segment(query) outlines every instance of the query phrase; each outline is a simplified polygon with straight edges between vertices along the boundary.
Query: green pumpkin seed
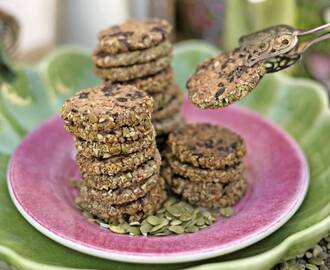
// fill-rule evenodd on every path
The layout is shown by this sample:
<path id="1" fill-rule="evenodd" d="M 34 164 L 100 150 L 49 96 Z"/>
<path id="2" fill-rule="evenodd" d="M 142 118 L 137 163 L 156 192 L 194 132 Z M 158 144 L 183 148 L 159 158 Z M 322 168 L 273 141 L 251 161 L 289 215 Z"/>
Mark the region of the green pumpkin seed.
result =
<path id="1" fill-rule="evenodd" d="M 131 235 L 140 235 L 141 233 L 141 232 L 139 227 L 130 226 L 130 227 L 125 230 Z"/>
<path id="2" fill-rule="evenodd" d="M 152 229 L 153 228 L 152 225 L 151 225 L 147 222 L 143 222 L 141 225 L 140 229 L 141 233 L 145 236 L 147 236 L 147 235 Z"/>
<path id="3" fill-rule="evenodd" d="M 135 221 L 128 224 L 131 226 L 140 226 L 141 225 L 140 222 Z"/>
<path id="4" fill-rule="evenodd" d="M 311 270 L 318 270 L 320 269 L 316 266 L 311 264 L 306 264 L 306 269 Z"/>
<path id="5" fill-rule="evenodd" d="M 180 220 L 173 220 L 169 223 L 174 226 L 182 224 L 182 221 Z"/>
<path id="6" fill-rule="evenodd" d="M 161 223 L 161 219 L 159 217 L 155 216 L 148 216 L 146 220 L 147 220 L 148 223 L 154 226 L 159 225 Z"/>
<path id="7" fill-rule="evenodd" d="M 175 233 L 176 234 L 180 234 L 184 233 L 184 227 L 180 226 L 169 226 L 168 228 L 170 231 Z"/>
<path id="8" fill-rule="evenodd" d="M 231 217 L 233 214 L 233 209 L 231 207 L 227 207 L 225 208 L 220 208 L 220 212 L 222 216 L 227 217 Z"/>
<path id="9" fill-rule="evenodd" d="M 109 227 L 112 232 L 120 234 L 125 234 L 126 232 L 125 228 L 121 227 L 123 226 L 117 225 L 119 226 L 114 225 L 110 225 L 110 227 Z"/>
<path id="10" fill-rule="evenodd" d="M 191 220 L 193 216 L 189 213 L 187 212 L 183 213 L 180 215 L 180 220 L 183 221 L 187 221 Z"/>
<path id="11" fill-rule="evenodd" d="M 191 225 L 193 226 L 189 226 L 185 228 L 185 232 L 192 233 L 199 231 L 199 228 L 197 226 Z"/>

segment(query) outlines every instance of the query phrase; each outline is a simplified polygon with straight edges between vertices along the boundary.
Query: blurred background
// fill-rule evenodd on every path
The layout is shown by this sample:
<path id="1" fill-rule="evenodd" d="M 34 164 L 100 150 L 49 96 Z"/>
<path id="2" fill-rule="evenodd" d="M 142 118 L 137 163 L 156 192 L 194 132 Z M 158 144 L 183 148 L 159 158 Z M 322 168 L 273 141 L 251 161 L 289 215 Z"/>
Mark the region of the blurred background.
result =
<path id="1" fill-rule="evenodd" d="M 174 26 L 173 41 L 177 42 L 187 39 L 204 39 L 224 50 L 228 50 L 237 46 L 237 40 L 241 35 L 264 28 L 270 25 L 282 23 L 305 29 L 312 28 L 330 21 L 330 0 L 173 0 L 69 0 L 0 0 L 0 32 L 2 44 L 12 59 L 19 64 L 33 63 L 39 61 L 55 47 L 67 44 L 77 44 L 91 49 L 95 47 L 97 42 L 97 32 L 111 25 L 120 23 L 130 18 L 160 17 L 169 20 Z M 310 49 L 303 62 L 289 71 L 293 76 L 312 77 L 320 81 L 330 89 L 330 40 Z"/>

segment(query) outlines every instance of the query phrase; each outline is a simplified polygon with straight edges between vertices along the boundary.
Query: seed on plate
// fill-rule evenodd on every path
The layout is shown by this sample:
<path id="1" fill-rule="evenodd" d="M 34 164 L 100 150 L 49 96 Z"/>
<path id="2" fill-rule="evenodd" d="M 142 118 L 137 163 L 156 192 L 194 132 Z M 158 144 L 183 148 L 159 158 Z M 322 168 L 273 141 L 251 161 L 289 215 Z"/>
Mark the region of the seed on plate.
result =
<path id="1" fill-rule="evenodd" d="M 184 233 L 184 228 L 181 226 L 169 226 L 169 227 L 168 229 L 176 234 L 180 234 Z"/>
<path id="2" fill-rule="evenodd" d="M 183 221 L 179 220 L 175 219 L 177 220 L 173 220 L 169 223 L 174 226 L 182 224 L 182 222 Z"/>
<path id="3" fill-rule="evenodd" d="M 233 214 L 233 208 L 229 207 L 225 207 L 227 208 L 220 208 L 220 214 L 225 217 L 231 217 Z"/>
<path id="4" fill-rule="evenodd" d="M 115 233 L 121 234 L 125 234 L 126 232 L 126 230 L 122 227 L 124 226 L 118 225 L 119 226 L 114 225 L 110 225 L 110 230 Z"/>
<path id="5" fill-rule="evenodd" d="M 146 219 L 148 223 L 154 226 L 159 225 L 161 223 L 161 219 L 159 217 L 155 216 L 148 216 L 150 217 L 146 217 L 148 218 Z"/>
<path id="6" fill-rule="evenodd" d="M 145 236 L 147 236 L 148 232 L 149 233 L 153 227 L 154 226 L 150 225 L 146 220 L 142 222 L 140 229 L 141 233 Z"/>

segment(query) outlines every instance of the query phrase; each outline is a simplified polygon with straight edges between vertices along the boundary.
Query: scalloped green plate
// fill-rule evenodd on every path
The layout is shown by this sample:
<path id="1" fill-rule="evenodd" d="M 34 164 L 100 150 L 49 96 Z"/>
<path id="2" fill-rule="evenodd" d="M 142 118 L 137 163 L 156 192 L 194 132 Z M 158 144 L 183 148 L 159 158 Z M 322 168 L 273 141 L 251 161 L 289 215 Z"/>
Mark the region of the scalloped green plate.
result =
<path id="1" fill-rule="evenodd" d="M 281 260 L 294 256 L 313 245 L 330 230 L 330 168 L 329 164 L 330 146 L 328 139 L 330 132 L 330 114 L 327 98 L 324 89 L 312 81 L 275 75 L 267 76 L 253 93 L 243 100 L 240 106 L 246 106 L 278 124 L 293 136 L 303 149 L 309 164 L 311 180 L 309 191 L 301 209 L 281 229 L 260 242 L 238 252 L 209 260 L 185 264 L 157 265 L 130 264 L 104 260 L 82 254 L 64 247 L 50 240 L 31 227 L 16 210 L 9 197 L 6 185 L 6 170 L 10 155 L 23 136 L 42 121 L 58 111 L 63 101 L 80 88 L 101 83 L 93 74 L 89 52 L 78 48 L 61 48 L 39 65 L 21 70 L 17 81 L 11 85 L 2 85 L 0 93 L 0 259 L 19 269 L 115 269 L 179 269 L 183 268 L 229 270 L 255 270 L 268 269 Z M 217 53 L 217 50 L 202 42 L 194 41 L 192 45 L 188 42 L 175 46 L 173 63 L 176 76 L 182 86 L 198 62 Z"/>

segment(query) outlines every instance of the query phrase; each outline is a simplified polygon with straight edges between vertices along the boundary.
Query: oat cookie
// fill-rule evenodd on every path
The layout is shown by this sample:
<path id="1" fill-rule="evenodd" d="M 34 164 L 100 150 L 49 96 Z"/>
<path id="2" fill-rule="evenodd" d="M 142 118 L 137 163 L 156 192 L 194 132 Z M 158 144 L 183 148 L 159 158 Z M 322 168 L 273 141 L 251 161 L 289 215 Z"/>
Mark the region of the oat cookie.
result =
<path id="1" fill-rule="evenodd" d="M 110 143 L 126 143 L 149 137 L 154 133 L 154 128 L 149 118 L 140 122 L 133 126 L 123 126 L 113 130 L 91 130 L 89 125 L 85 125 L 77 126 L 73 124 L 69 121 L 65 121 L 65 129 L 74 136 L 78 138 L 89 142 Z"/>
<path id="2" fill-rule="evenodd" d="M 80 152 L 83 156 L 87 157 L 93 157 L 108 158 L 113 156 L 122 155 L 127 155 L 135 152 L 142 151 L 153 143 L 155 139 L 155 132 L 153 132 L 141 139 L 140 140 L 132 141 L 125 143 L 116 142 L 116 143 L 92 142 L 85 141 L 80 139 L 74 138 L 75 145 L 78 152 Z"/>
<path id="3" fill-rule="evenodd" d="M 65 122 L 77 126 L 88 126 L 90 130 L 98 131 L 101 130 L 112 130 L 124 126 L 133 126 L 146 119 L 150 119 L 153 108 L 153 100 L 144 91 L 140 90 L 133 86 L 129 85 L 109 85 L 105 86 L 100 86 L 83 90 L 67 100 L 64 104 L 61 111 L 61 115 Z"/>
<path id="4" fill-rule="evenodd" d="M 95 189 L 82 185 L 80 189 L 80 199 L 91 202 L 98 201 L 102 203 L 102 204 L 106 204 L 113 205 L 126 203 L 134 201 L 144 196 L 154 187 L 158 184 L 160 177 L 158 173 L 146 179 L 141 183 L 124 188 L 120 188 L 113 190 L 99 190 Z"/>
<path id="5" fill-rule="evenodd" d="M 184 163 L 179 161 L 174 155 L 167 151 L 165 155 L 166 157 L 166 161 L 169 165 L 173 171 L 173 173 L 177 174 L 183 177 L 188 179 L 193 182 L 205 182 L 222 183 L 222 184 L 231 182 L 241 178 L 244 173 L 244 164 L 242 163 L 234 164 L 233 166 L 229 166 L 225 169 L 216 169 L 212 170 L 195 167 L 188 163 Z"/>
<path id="6" fill-rule="evenodd" d="M 209 208 L 227 207 L 235 205 L 244 195 L 246 191 L 247 187 L 246 180 L 242 177 L 235 181 L 226 184 L 207 182 L 193 182 L 186 178 L 181 177 L 172 173 L 171 169 L 168 167 L 164 169 L 162 174 L 170 188 L 173 192 L 181 196 L 190 203 L 197 206 Z"/>
<path id="7" fill-rule="evenodd" d="M 92 59 L 96 66 L 103 68 L 126 66 L 145 63 L 165 56 L 171 54 L 172 49 L 172 45 L 169 41 L 165 41 L 153 47 L 142 50 L 138 50 L 130 52 L 117 54 L 110 54 L 104 51 L 98 46 L 95 50 Z"/>
<path id="8" fill-rule="evenodd" d="M 159 107 L 155 109 L 152 115 L 152 120 L 154 121 L 161 120 L 167 118 L 168 118 L 174 114 L 180 112 L 181 106 L 183 102 L 184 96 L 183 92 L 180 89 L 177 85 L 173 86 L 173 88 L 176 88 L 175 92 L 172 97 L 167 104 L 163 104 L 163 106 L 157 106 Z M 156 102 L 153 103 L 156 104 Z"/>
<path id="9" fill-rule="evenodd" d="M 153 175 L 158 173 L 160 169 L 161 159 L 160 155 L 157 150 L 154 157 L 139 166 L 134 170 L 117 174 L 113 176 L 105 175 L 96 175 L 82 174 L 82 178 L 84 182 L 84 185 L 90 187 L 94 189 L 103 190 L 115 189 L 120 188 L 125 188 L 142 182 Z"/>
<path id="10" fill-rule="evenodd" d="M 246 153 L 246 149 L 244 141 L 242 137 L 236 133 L 226 128 L 219 126 L 206 123 L 200 123 L 196 124 L 189 124 L 173 132 L 169 136 L 168 143 L 172 154 L 181 162 L 188 163 L 196 167 L 208 169 L 224 169 L 228 166 L 231 166 L 240 162 Z"/>
<path id="11" fill-rule="evenodd" d="M 139 78 L 155 74 L 163 70 L 168 68 L 171 64 L 171 56 L 170 54 L 163 57 L 150 61 L 146 63 L 132 65 L 130 66 L 120 67 L 106 68 L 94 67 L 95 73 L 98 77 L 111 82 L 121 82 Z"/>
<path id="12" fill-rule="evenodd" d="M 161 71 L 153 75 L 143 77 L 135 79 L 130 80 L 126 82 L 122 82 L 122 84 L 128 84 L 133 85 L 139 89 L 144 91 L 148 93 L 148 94 L 159 93 L 166 91 L 170 85 L 174 83 L 173 74 L 173 72 L 171 68 L 167 68 L 167 69 Z"/>
<path id="13" fill-rule="evenodd" d="M 118 205 L 110 205 L 106 203 L 98 201 L 91 202 L 83 200 L 79 196 L 77 204 L 84 210 L 94 215 L 98 218 L 106 222 L 111 223 L 120 223 L 137 221 L 141 221 L 148 216 L 154 213 L 161 207 L 162 203 L 166 200 L 167 196 L 164 187 L 164 180 L 160 179 L 159 184 L 154 187 L 147 195 L 135 201 L 129 203 Z"/>
<path id="14" fill-rule="evenodd" d="M 143 21 L 135 20 L 131 20 L 117 26 L 113 26 L 99 33 L 100 47 L 105 51 L 111 54 L 114 54 L 138 50 L 149 48 L 159 44 L 168 38 L 172 28 L 168 22 L 164 20 L 156 19 L 151 19 Z"/>
<path id="15" fill-rule="evenodd" d="M 142 164 L 147 161 L 153 158 L 158 150 L 156 148 L 156 143 L 154 143 L 143 151 L 130 154 L 126 156 L 121 155 L 113 157 L 106 159 L 94 158 L 96 157 L 88 158 L 84 157 L 81 153 L 77 153 L 76 159 L 79 166 L 82 174 L 96 175 L 100 175 L 104 174 L 108 175 L 113 176 L 121 172 L 126 172 L 134 170 Z"/>
<path id="16" fill-rule="evenodd" d="M 256 63 L 254 66 L 250 67 L 245 64 L 245 54 L 237 49 L 232 52 L 224 53 L 214 58 L 208 59 L 198 66 L 195 73 L 187 82 L 188 96 L 192 103 L 202 108 L 221 108 L 233 103 L 250 93 L 255 88 L 266 72 L 265 67 L 263 63 Z"/>
<path id="17" fill-rule="evenodd" d="M 183 117 L 179 111 L 172 116 L 168 118 L 161 120 L 157 120 L 153 121 L 153 124 L 156 131 L 157 136 L 167 134 L 172 131 L 180 127 L 185 124 L 185 121 Z"/>

